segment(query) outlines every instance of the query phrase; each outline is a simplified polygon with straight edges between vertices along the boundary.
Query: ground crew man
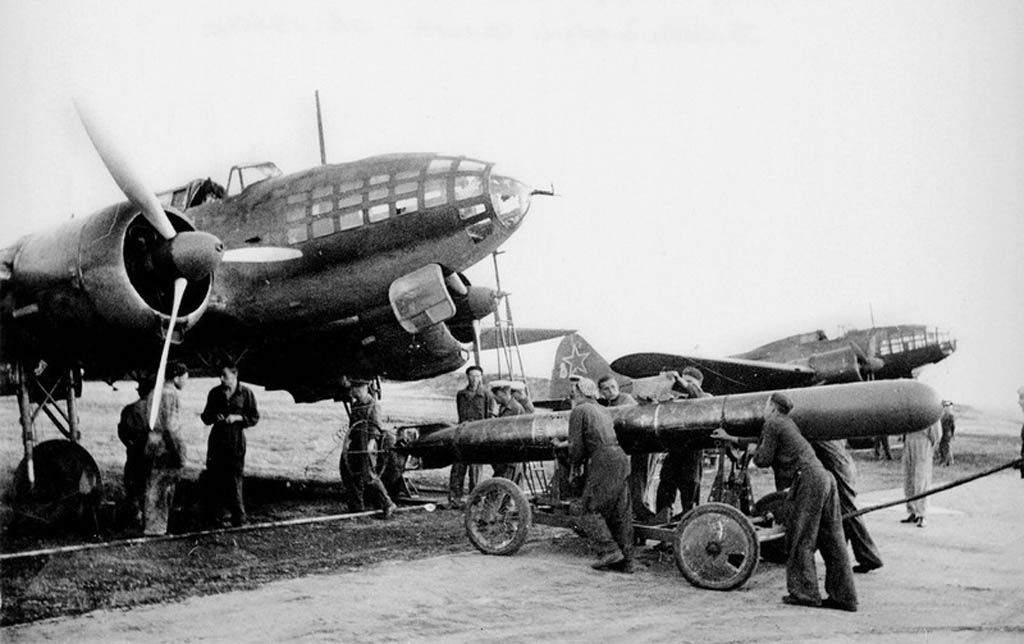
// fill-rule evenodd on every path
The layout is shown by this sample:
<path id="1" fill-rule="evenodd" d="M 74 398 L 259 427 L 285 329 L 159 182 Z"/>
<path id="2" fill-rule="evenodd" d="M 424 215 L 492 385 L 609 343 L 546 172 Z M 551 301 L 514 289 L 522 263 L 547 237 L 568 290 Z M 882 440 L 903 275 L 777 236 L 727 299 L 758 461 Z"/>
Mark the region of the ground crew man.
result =
<path id="1" fill-rule="evenodd" d="M 149 431 L 145 448 L 146 467 L 148 471 L 145 502 L 143 512 L 143 531 L 145 535 L 163 535 L 167 533 L 169 516 L 172 507 L 175 489 L 186 459 L 185 446 L 181 437 L 180 400 L 178 392 L 183 389 L 188 378 L 188 371 L 182 363 L 172 362 L 167 367 L 165 380 L 162 386 L 159 408 L 154 425 Z M 152 401 L 147 399 L 147 412 Z"/>
<path id="2" fill-rule="evenodd" d="M 243 478 L 246 447 L 245 429 L 253 426 L 260 420 L 254 393 L 238 381 L 238 367 L 229 363 L 220 369 L 220 385 L 210 390 L 201 418 L 204 424 L 212 425 L 208 439 L 206 474 L 208 493 L 206 514 L 211 522 L 220 523 L 225 506 L 230 512 L 232 526 L 242 526 L 247 518 L 243 498 Z"/>
<path id="3" fill-rule="evenodd" d="M 494 400 L 487 388 L 483 386 L 483 376 L 482 369 L 478 366 L 474 365 L 466 368 L 467 386 L 456 394 L 456 402 L 458 422 L 460 423 L 492 417 L 494 412 Z M 457 462 L 451 466 L 449 481 L 449 491 L 448 498 L 450 507 L 461 507 L 463 501 L 464 487 L 467 471 L 469 474 L 469 486 L 471 490 L 476 486 L 480 476 L 480 465 Z"/>
<path id="4" fill-rule="evenodd" d="M 913 497 L 930 489 L 933 466 L 933 448 L 939 437 L 939 424 L 935 423 L 921 430 L 905 434 L 902 460 L 904 472 L 904 491 L 907 498 Z M 928 501 L 927 497 L 906 502 L 908 516 L 900 523 L 912 523 L 921 528 L 925 527 Z"/>
<path id="5" fill-rule="evenodd" d="M 665 523 L 671 520 L 671 512 L 678 493 L 684 515 L 699 502 L 701 477 L 703 472 L 702 459 L 704 450 L 684 446 L 670 448 L 662 464 L 656 498 L 656 512 L 660 520 Z M 690 366 L 684 369 L 682 374 L 674 376 L 673 390 L 680 394 L 683 398 L 695 399 L 711 396 L 702 390 L 703 375 L 697 368 Z"/>
<path id="6" fill-rule="evenodd" d="M 648 454 L 634 454 L 629 456 L 630 460 L 630 473 L 629 482 L 632 512 L 635 520 L 641 522 L 650 520 L 654 515 L 647 507 L 644 501 L 648 484 L 648 474 L 651 464 L 652 456 Z M 638 402 L 629 394 L 620 392 L 617 380 L 610 374 L 606 374 L 597 381 L 600 397 L 599 403 L 606 407 L 634 406 Z"/>
<path id="7" fill-rule="evenodd" d="M 954 437 L 955 427 L 955 419 L 952 412 L 953 403 L 950 401 L 943 401 L 943 410 L 940 418 L 941 430 L 941 435 L 938 450 L 938 460 L 940 465 L 944 466 L 948 466 L 952 465 L 954 461 L 951 449 L 951 443 Z"/>
<path id="8" fill-rule="evenodd" d="M 826 470 L 832 474 L 836 482 L 841 514 L 845 515 L 856 511 L 856 469 L 853 461 L 840 439 L 831 441 L 812 441 L 811 443 L 816 455 Z M 842 521 L 844 536 L 850 543 L 857 564 L 853 566 L 853 572 L 866 573 L 884 566 L 879 552 L 861 516 L 856 516 Z"/>
<path id="9" fill-rule="evenodd" d="M 496 380 L 487 385 L 498 407 L 497 416 L 502 417 L 516 416 L 526 414 L 525 410 L 513 396 L 512 389 L 525 387 L 522 383 L 505 380 Z M 518 484 L 521 482 L 523 469 L 519 463 L 497 463 L 492 465 L 494 477 L 507 478 Z"/>
<path id="10" fill-rule="evenodd" d="M 773 392 L 765 403 L 765 419 L 759 440 L 733 437 L 720 428 L 711 433 L 712 438 L 740 444 L 759 442 L 752 461 L 759 467 L 773 467 L 777 489 L 790 488 L 789 499 L 792 506 L 792 515 L 786 527 L 788 548 L 787 569 L 787 588 L 790 593 L 782 598 L 788 604 L 831 608 L 853 612 L 857 611 L 857 597 L 848 555 L 843 537 L 840 509 L 836 482 L 817 458 L 812 447 L 788 414 L 794 405 L 789 397 L 779 392 Z M 826 566 L 825 586 L 828 596 L 822 601 L 819 590 L 814 556 L 816 549 L 820 551 Z"/>
<path id="11" fill-rule="evenodd" d="M 124 469 L 125 514 L 134 530 L 142 527 L 142 513 L 145 502 L 148 473 L 145 451 L 149 433 L 148 420 L 151 393 L 154 387 L 154 381 L 148 377 L 143 377 L 138 380 L 138 400 L 124 407 L 121 412 L 118 427 L 118 436 L 126 449 L 126 459 Z"/>
<path id="12" fill-rule="evenodd" d="M 364 498 L 368 492 L 371 497 L 373 505 L 381 511 L 383 518 L 387 519 L 391 517 L 397 507 L 392 501 L 375 468 L 373 453 L 381 435 L 382 422 L 380 409 L 375 397 L 369 390 L 369 380 L 353 380 L 351 386 L 352 401 L 349 432 L 342 451 L 339 467 L 348 498 L 348 504 L 350 512 L 361 512 L 365 509 Z"/>
<path id="13" fill-rule="evenodd" d="M 572 503 L 571 510 L 580 528 L 596 547 L 599 559 L 591 566 L 596 569 L 615 569 L 629 573 L 634 572 L 633 551 L 633 528 L 628 485 L 629 469 L 629 458 L 618 444 L 611 415 L 596 402 L 598 391 L 595 382 L 585 378 L 578 378 L 572 385 L 571 398 L 573 409 L 569 417 L 569 441 L 552 440 L 556 448 L 568 447 L 568 460 L 573 469 L 585 467 L 582 498 Z"/>
<path id="14" fill-rule="evenodd" d="M 395 450 L 397 439 L 397 432 L 394 427 L 381 423 L 380 430 L 380 436 L 378 441 L 377 466 L 377 472 L 391 499 L 402 496 L 409 497 L 404 478 L 404 465 L 405 461 Z M 379 413 L 380 405 L 374 398 Z"/>
<path id="15" fill-rule="evenodd" d="M 514 380 L 514 385 L 512 389 L 512 398 L 522 406 L 525 414 L 531 414 L 535 413 L 535 408 L 525 384 Z"/>

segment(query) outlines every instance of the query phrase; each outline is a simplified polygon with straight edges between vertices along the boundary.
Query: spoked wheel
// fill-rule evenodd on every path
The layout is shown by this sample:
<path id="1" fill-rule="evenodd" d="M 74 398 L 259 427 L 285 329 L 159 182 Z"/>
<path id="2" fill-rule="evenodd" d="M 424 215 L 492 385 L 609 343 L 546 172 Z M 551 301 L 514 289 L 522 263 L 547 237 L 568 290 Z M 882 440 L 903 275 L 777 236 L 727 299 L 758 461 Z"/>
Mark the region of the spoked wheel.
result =
<path id="1" fill-rule="evenodd" d="M 685 578 L 693 585 L 701 588 L 717 590 L 730 590 L 741 586 L 755 571 L 759 556 L 759 546 L 754 528 L 746 516 L 732 506 L 720 503 L 708 503 L 694 508 L 683 516 L 676 529 L 673 542 L 674 555 L 677 566 Z"/>
<path id="2" fill-rule="evenodd" d="M 532 521 L 532 512 L 528 501 L 522 490 L 510 480 L 503 478 L 491 478 L 478 485 L 471 494 L 465 507 L 465 524 L 467 535 L 475 547 L 485 554 L 500 555 L 511 555 L 518 551 L 526 540 Z"/>

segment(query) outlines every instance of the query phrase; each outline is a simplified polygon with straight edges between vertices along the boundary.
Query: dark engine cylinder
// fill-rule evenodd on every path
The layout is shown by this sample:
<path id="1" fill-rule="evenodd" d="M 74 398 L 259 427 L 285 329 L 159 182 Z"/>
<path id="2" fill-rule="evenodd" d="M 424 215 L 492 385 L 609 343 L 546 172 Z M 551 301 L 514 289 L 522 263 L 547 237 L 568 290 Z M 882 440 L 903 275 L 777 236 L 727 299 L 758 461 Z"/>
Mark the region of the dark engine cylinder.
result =
<path id="1" fill-rule="evenodd" d="M 174 277 L 161 259 L 161 238 L 131 204 L 122 203 L 42 233 L 20 239 L 13 267 L 19 288 L 17 296 L 20 305 L 36 304 L 40 318 L 35 327 L 65 337 L 91 337 L 97 334 L 153 332 L 166 324 L 170 311 Z M 189 283 L 181 309 L 182 329 L 192 326 L 205 311 L 212 286 L 212 277 Z M 172 223 L 179 231 L 192 230 L 193 226 L 180 214 L 167 210 Z"/>
<path id="2" fill-rule="evenodd" d="M 863 381 L 863 376 L 857 353 L 850 347 L 844 347 L 812 356 L 808 361 L 808 365 L 815 370 L 823 382 L 827 384 L 836 384 Z"/>

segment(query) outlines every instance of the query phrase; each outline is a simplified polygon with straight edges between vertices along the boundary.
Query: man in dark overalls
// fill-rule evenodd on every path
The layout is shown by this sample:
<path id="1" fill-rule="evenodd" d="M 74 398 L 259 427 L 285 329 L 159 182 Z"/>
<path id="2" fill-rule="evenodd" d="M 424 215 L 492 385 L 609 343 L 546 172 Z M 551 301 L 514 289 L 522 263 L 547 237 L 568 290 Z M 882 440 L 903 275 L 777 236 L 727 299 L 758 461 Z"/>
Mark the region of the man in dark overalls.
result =
<path id="1" fill-rule="evenodd" d="M 457 419 L 459 423 L 474 421 L 492 417 L 494 412 L 494 400 L 487 388 L 483 384 L 483 373 L 479 366 L 474 365 L 466 368 L 467 386 L 456 394 Z M 452 464 L 450 472 L 448 501 L 451 507 L 462 507 L 465 481 L 468 473 L 470 492 L 480 478 L 480 465 L 457 462 Z"/>
<path id="2" fill-rule="evenodd" d="M 138 381 L 138 400 L 125 406 L 121 411 L 118 427 L 118 436 L 126 449 L 126 458 L 124 470 L 125 513 L 132 528 L 141 528 L 143 507 L 145 503 L 148 468 L 145 452 L 149 432 L 148 419 L 150 404 L 150 394 L 154 388 L 154 380 L 149 377 L 140 377 Z"/>
<path id="3" fill-rule="evenodd" d="M 568 447 L 568 461 L 574 469 L 583 467 L 585 471 L 582 498 L 572 504 L 571 509 L 579 526 L 597 549 L 599 559 L 591 566 L 596 569 L 615 569 L 629 573 L 634 572 L 632 514 L 628 481 L 630 469 L 629 458 L 618 444 L 611 415 L 597 403 L 598 388 L 594 381 L 579 377 L 572 386 L 572 411 L 568 419 L 569 429 L 568 441 L 553 440 L 555 447 Z"/>
<path id="4" fill-rule="evenodd" d="M 219 523 L 225 506 L 230 512 L 232 526 L 242 526 L 247 518 L 243 498 L 243 478 L 246 449 L 245 429 L 253 426 L 260 420 L 254 393 L 238 381 L 238 367 L 229 363 L 219 370 L 221 384 L 210 390 L 201 418 L 204 424 L 212 425 L 208 440 L 206 467 L 206 476 L 208 487 L 207 516 L 210 521 Z"/>
<path id="5" fill-rule="evenodd" d="M 382 423 L 380 409 L 374 396 L 369 390 L 369 380 L 353 380 L 351 386 L 352 401 L 349 432 L 344 443 L 339 465 L 340 472 L 348 499 L 348 504 L 350 512 L 362 512 L 364 508 L 364 499 L 367 493 L 371 496 L 373 505 L 380 509 L 384 519 L 390 518 L 397 507 L 390 497 L 378 474 L 374 459 L 382 434 Z"/>
<path id="6" fill-rule="evenodd" d="M 795 423 L 788 415 L 793 406 L 791 399 L 781 392 L 773 392 L 765 403 L 765 419 L 759 440 L 733 437 L 720 428 L 710 434 L 713 439 L 742 444 L 759 443 L 752 461 L 759 467 L 773 467 L 777 489 L 790 488 L 789 500 L 792 505 L 792 515 L 786 527 L 788 548 L 787 569 L 787 588 L 790 593 L 782 598 L 785 604 L 831 608 L 853 612 L 857 611 L 857 597 L 848 555 L 843 535 L 839 500 L 835 479 L 828 473 Z M 825 586 L 828 596 L 822 600 L 818 586 L 815 558 L 816 549 L 821 552 L 826 568 Z"/>

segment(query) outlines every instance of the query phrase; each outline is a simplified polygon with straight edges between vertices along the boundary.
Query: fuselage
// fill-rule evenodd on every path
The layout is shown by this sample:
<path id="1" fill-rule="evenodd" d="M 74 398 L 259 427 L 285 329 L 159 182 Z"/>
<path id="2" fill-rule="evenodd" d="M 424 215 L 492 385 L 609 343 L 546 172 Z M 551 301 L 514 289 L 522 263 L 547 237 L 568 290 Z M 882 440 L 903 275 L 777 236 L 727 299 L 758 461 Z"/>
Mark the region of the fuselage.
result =
<path id="1" fill-rule="evenodd" d="M 494 173 L 492 164 L 463 158 L 423 154 L 406 154 L 375 157 L 350 163 L 322 166 L 256 183 L 237 196 L 188 209 L 198 229 L 217 235 L 228 249 L 267 246 L 289 248 L 302 254 L 296 259 L 267 263 L 226 263 L 218 270 L 210 306 L 247 324 L 292 324 L 303 319 L 316 322 L 343 319 L 388 304 L 388 287 L 395 279 L 427 264 L 438 264 L 447 272 L 461 272 L 493 252 L 516 230 L 529 206 L 529 190 L 520 182 Z"/>
<path id="2" fill-rule="evenodd" d="M 781 363 L 802 363 L 817 355 L 854 345 L 862 355 L 880 361 L 879 367 L 872 372 L 877 379 L 887 379 L 911 377 L 914 370 L 925 365 L 938 362 L 952 354 L 956 348 L 956 342 L 948 332 L 922 325 L 898 325 L 849 331 L 839 338 L 829 339 L 821 330 L 787 337 L 767 344 L 747 352 L 729 357 Z"/>
<path id="3" fill-rule="evenodd" d="M 519 226 L 529 207 L 531 192 L 523 183 L 495 172 L 493 164 L 461 157 L 419 153 L 380 156 L 283 175 L 270 163 L 271 175 L 230 196 L 207 179 L 189 183 L 205 190 L 174 190 L 159 195 L 176 231 L 201 230 L 221 240 L 228 253 L 245 249 L 234 261 L 224 261 L 210 277 L 189 283 L 176 334 L 192 355 L 209 356 L 225 351 L 238 355 L 258 346 L 278 346 L 287 354 L 287 339 L 330 338 L 342 353 L 368 345 L 377 330 L 394 339 L 384 352 L 362 353 L 358 365 L 378 369 L 381 359 L 396 365 L 396 375 L 423 373 L 433 350 L 439 353 L 435 369 L 447 369 L 457 358 L 456 343 L 447 331 L 398 337 L 393 284 L 402 277 L 431 266 L 457 301 L 456 321 L 480 316 L 480 289 L 468 292 L 458 273 L 495 251 Z M 16 329 L 17 337 L 3 343 L 0 362 L 46 360 L 89 365 L 109 378 L 152 363 L 150 347 L 163 333 L 169 318 L 173 272 L 161 257 L 161 238 L 136 207 L 126 201 L 50 230 L 26 236 L 1 254 L 5 281 L 4 326 Z M 343 370 L 345 354 L 315 356 Z M 402 354 L 411 355 L 421 350 L 413 366 L 400 364 Z"/>

